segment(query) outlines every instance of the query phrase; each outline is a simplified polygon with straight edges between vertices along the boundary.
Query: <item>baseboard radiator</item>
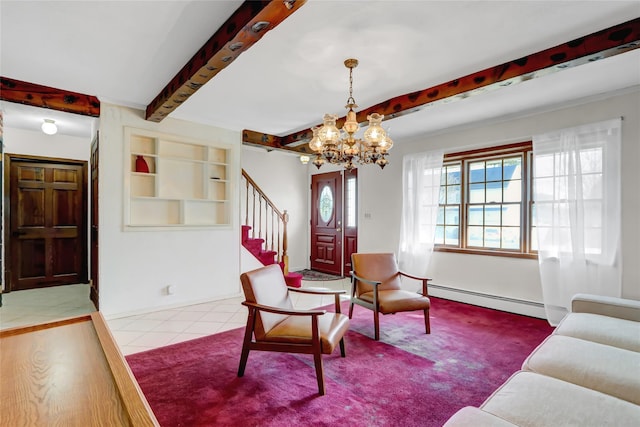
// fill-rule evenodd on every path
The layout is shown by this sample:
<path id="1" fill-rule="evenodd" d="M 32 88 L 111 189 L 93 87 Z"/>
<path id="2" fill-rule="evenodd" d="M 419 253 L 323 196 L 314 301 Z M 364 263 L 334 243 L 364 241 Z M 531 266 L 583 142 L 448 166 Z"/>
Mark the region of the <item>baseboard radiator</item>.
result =
<path id="1" fill-rule="evenodd" d="M 429 295 L 485 307 L 541 318 L 546 318 L 544 304 L 537 302 L 524 300 L 508 297 L 489 294 L 435 284 L 429 283 Z"/>

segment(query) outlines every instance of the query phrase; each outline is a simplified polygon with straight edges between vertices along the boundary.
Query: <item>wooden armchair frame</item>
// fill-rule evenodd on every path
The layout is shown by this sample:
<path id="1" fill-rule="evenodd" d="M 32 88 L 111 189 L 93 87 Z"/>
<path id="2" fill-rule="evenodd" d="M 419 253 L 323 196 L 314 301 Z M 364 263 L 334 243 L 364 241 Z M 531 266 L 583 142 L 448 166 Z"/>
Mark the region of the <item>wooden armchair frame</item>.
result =
<path id="1" fill-rule="evenodd" d="M 245 301 L 241 303 L 249 309 L 249 313 L 244 336 L 243 345 L 238 373 L 238 377 L 243 377 L 250 350 L 294 353 L 313 354 L 319 394 L 325 395 L 324 374 L 322 356 L 322 346 L 318 321 L 318 317 L 326 314 L 327 310 L 308 310 L 284 309 Z M 306 316 L 311 318 L 311 339 L 306 343 L 299 343 L 268 341 L 256 341 L 255 336 L 256 320 L 260 311 L 289 316 Z M 339 294 L 345 294 L 347 291 L 313 288 L 297 288 L 287 287 L 288 291 L 306 294 L 323 295 L 335 295 L 335 313 L 341 314 Z M 346 357 L 344 339 L 343 335 L 339 342 L 341 356 Z"/>

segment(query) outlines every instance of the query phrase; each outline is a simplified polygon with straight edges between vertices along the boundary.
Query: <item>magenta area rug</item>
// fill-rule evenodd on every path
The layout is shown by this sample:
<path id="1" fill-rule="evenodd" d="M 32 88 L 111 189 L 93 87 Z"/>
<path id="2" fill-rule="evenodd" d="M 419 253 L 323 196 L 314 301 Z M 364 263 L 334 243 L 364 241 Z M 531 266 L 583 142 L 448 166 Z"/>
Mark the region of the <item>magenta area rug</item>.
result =
<path id="1" fill-rule="evenodd" d="M 345 337 L 347 358 L 341 358 L 338 350 L 324 357 L 326 396 L 318 396 L 312 356 L 254 351 L 250 353 L 244 377 L 238 379 L 237 372 L 243 336 L 243 328 L 128 356 L 127 360 L 161 425 L 166 426 L 440 426 L 457 410 L 468 405 L 478 406 L 503 382 L 520 367 L 526 356 L 553 330 L 546 321 L 440 299 L 432 298 L 430 335 L 425 334 L 422 312 L 380 316 L 381 340 L 373 341 L 373 317 L 371 311 L 355 306 L 350 330 Z M 343 312 L 348 313 L 348 304 L 343 303 Z"/>

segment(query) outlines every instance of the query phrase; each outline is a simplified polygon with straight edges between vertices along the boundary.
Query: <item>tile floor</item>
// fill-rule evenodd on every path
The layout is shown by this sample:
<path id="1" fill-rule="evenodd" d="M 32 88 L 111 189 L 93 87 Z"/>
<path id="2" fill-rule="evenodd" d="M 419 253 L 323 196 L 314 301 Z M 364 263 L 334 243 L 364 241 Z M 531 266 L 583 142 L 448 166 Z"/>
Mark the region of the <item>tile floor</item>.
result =
<path id="1" fill-rule="evenodd" d="M 124 355 L 135 353 L 245 326 L 247 309 L 239 303 L 245 298 L 234 298 L 163 310 L 133 316 L 111 319 L 107 322 L 115 339 Z M 3 295 L 3 305 L 0 309 L 0 329 L 45 322 L 67 317 L 78 316 L 95 310 L 89 298 L 89 285 L 80 284 L 41 289 L 13 292 Z M 292 293 L 295 308 L 308 309 L 333 303 L 333 297 L 308 295 Z M 349 279 L 329 281 L 303 281 L 303 287 L 324 287 L 349 291 L 350 287 Z"/>

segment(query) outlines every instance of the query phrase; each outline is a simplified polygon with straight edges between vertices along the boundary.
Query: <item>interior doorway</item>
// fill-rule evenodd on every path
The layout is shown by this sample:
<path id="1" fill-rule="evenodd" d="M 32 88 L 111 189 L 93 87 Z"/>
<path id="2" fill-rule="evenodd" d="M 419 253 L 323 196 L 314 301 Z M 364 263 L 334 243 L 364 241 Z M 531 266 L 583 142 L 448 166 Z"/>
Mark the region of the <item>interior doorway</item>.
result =
<path id="1" fill-rule="evenodd" d="M 310 265 L 312 270 L 343 276 L 349 273 L 351 266 L 351 253 L 357 251 L 357 170 L 347 171 L 346 170 L 312 175 L 311 194 L 311 248 Z"/>
<path id="2" fill-rule="evenodd" d="M 9 203 L 4 216 L 6 248 L 5 291 L 14 291 L 77 283 L 88 283 L 87 208 L 87 161 L 5 154 L 5 192 L 8 196 Z"/>
<path id="3" fill-rule="evenodd" d="M 99 226 L 98 217 L 99 211 L 98 207 L 99 173 L 99 134 L 96 135 L 91 145 L 90 166 L 91 197 L 90 214 L 91 220 L 90 235 L 90 281 L 91 285 L 90 294 L 90 298 L 97 310 L 99 310 L 99 250 Z"/>

